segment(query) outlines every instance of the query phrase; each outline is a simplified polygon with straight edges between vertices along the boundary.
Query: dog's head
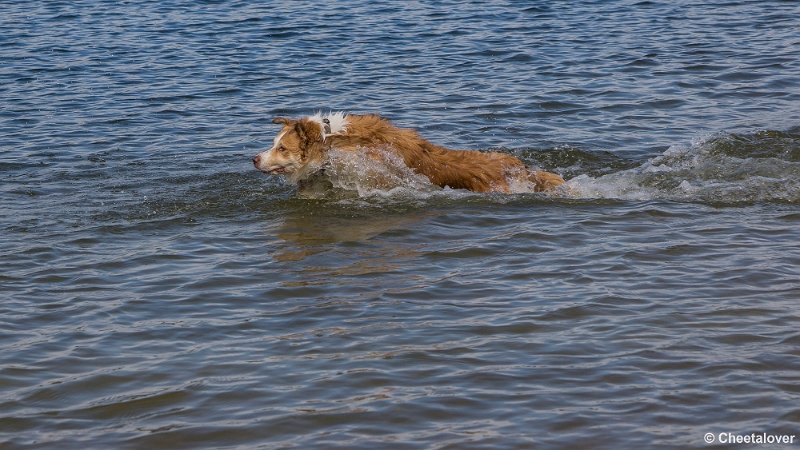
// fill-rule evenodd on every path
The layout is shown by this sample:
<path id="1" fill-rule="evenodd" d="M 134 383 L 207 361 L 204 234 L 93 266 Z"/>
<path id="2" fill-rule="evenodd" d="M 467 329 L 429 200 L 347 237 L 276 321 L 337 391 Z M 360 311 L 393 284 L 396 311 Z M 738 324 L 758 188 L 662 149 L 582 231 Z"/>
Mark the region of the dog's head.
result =
<path id="1" fill-rule="evenodd" d="M 304 178 L 320 167 L 324 154 L 324 123 L 308 118 L 294 120 L 281 117 L 276 117 L 273 122 L 284 126 L 274 139 L 273 145 L 270 149 L 258 154 L 252 159 L 256 168 L 265 173 L 275 173 L 284 174 L 295 182 Z"/>

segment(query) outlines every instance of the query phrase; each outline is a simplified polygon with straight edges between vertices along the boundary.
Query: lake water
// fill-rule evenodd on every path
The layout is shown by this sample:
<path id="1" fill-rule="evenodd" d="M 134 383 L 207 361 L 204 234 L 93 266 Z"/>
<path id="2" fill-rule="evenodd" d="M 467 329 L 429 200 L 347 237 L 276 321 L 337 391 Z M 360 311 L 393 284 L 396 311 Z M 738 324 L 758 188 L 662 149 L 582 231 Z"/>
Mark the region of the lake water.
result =
<path id="1" fill-rule="evenodd" d="M 150 449 L 253 448 L 344 449 L 727 448 L 728 435 L 795 435 L 794 444 L 778 443 L 767 448 L 798 448 L 800 435 L 800 3 L 792 1 L 426 2 L 162 2 L 5 2 L 0 14 L 0 448 Z M 275 115 L 299 117 L 319 111 L 377 112 L 448 148 L 501 150 L 569 178 L 568 191 L 555 194 L 484 195 L 436 188 L 416 179 L 388 192 L 371 189 L 355 180 L 321 199 L 298 198 L 292 186 L 254 170 L 250 158 L 273 143 Z"/>

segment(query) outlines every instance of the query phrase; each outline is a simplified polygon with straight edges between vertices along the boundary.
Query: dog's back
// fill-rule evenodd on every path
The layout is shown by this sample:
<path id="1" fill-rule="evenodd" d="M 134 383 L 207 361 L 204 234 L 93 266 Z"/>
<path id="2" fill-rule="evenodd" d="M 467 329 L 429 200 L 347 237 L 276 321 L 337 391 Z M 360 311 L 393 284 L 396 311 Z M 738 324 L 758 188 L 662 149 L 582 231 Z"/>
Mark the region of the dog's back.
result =
<path id="1" fill-rule="evenodd" d="M 366 147 L 384 147 L 399 154 L 407 166 L 430 179 L 433 184 L 454 189 L 465 189 L 477 192 L 510 192 L 509 184 L 511 180 L 531 182 L 535 184 L 534 190 L 540 191 L 552 189 L 563 183 L 563 179 L 557 175 L 541 171 L 529 172 L 523 162 L 512 155 L 496 152 L 483 152 L 471 150 L 451 150 L 431 143 L 420 136 L 415 130 L 397 128 L 387 120 L 375 115 L 348 115 L 347 131 L 340 135 L 330 136 L 330 146 L 347 150 L 355 150 Z"/>

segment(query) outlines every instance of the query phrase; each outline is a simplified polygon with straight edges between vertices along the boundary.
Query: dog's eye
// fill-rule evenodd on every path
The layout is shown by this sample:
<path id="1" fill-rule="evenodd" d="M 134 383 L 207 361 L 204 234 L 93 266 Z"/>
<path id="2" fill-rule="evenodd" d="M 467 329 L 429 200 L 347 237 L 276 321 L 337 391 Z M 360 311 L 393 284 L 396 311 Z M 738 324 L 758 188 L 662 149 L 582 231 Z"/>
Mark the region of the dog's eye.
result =
<path id="1" fill-rule="evenodd" d="M 282 145 L 277 148 L 278 153 L 279 152 L 285 152 L 286 150 L 286 148 Z"/>

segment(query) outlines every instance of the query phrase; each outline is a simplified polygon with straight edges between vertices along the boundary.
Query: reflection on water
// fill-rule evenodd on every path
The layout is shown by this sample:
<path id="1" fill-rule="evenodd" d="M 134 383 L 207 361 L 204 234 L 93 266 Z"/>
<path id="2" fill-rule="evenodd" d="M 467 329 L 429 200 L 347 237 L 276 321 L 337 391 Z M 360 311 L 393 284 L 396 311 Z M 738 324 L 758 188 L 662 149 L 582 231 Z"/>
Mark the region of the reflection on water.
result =
<path id="1" fill-rule="evenodd" d="M 353 216 L 342 216 L 342 211 L 330 211 L 330 206 L 323 206 L 321 211 L 313 212 L 313 204 L 291 211 L 279 221 L 278 225 L 269 227 L 264 231 L 269 235 L 274 235 L 284 241 L 283 248 L 272 256 L 278 261 L 299 261 L 316 254 L 327 252 L 340 247 L 343 243 L 347 249 L 355 254 L 359 253 L 359 244 L 364 244 L 377 236 L 390 231 L 403 232 L 416 227 L 419 223 L 437 215 L 434 211 L 412 210 L 401 213 L 379 212 L 372 213 L 345 208 L 354 212 Z M 382 247 L 387 253 L 378 258 L 374 258 L 374 250 L 369 251 L 373 256 L 370 260 L 352 262 L 348 267 L 331 268 L 331 275 L 335 275 L 337 270 L 351 273 L 364 273 L 388 271 L 400 261 L 414 256 L 415 252 L 409 248 L 397 249 L 395 255 L 390 248 Z"/>

